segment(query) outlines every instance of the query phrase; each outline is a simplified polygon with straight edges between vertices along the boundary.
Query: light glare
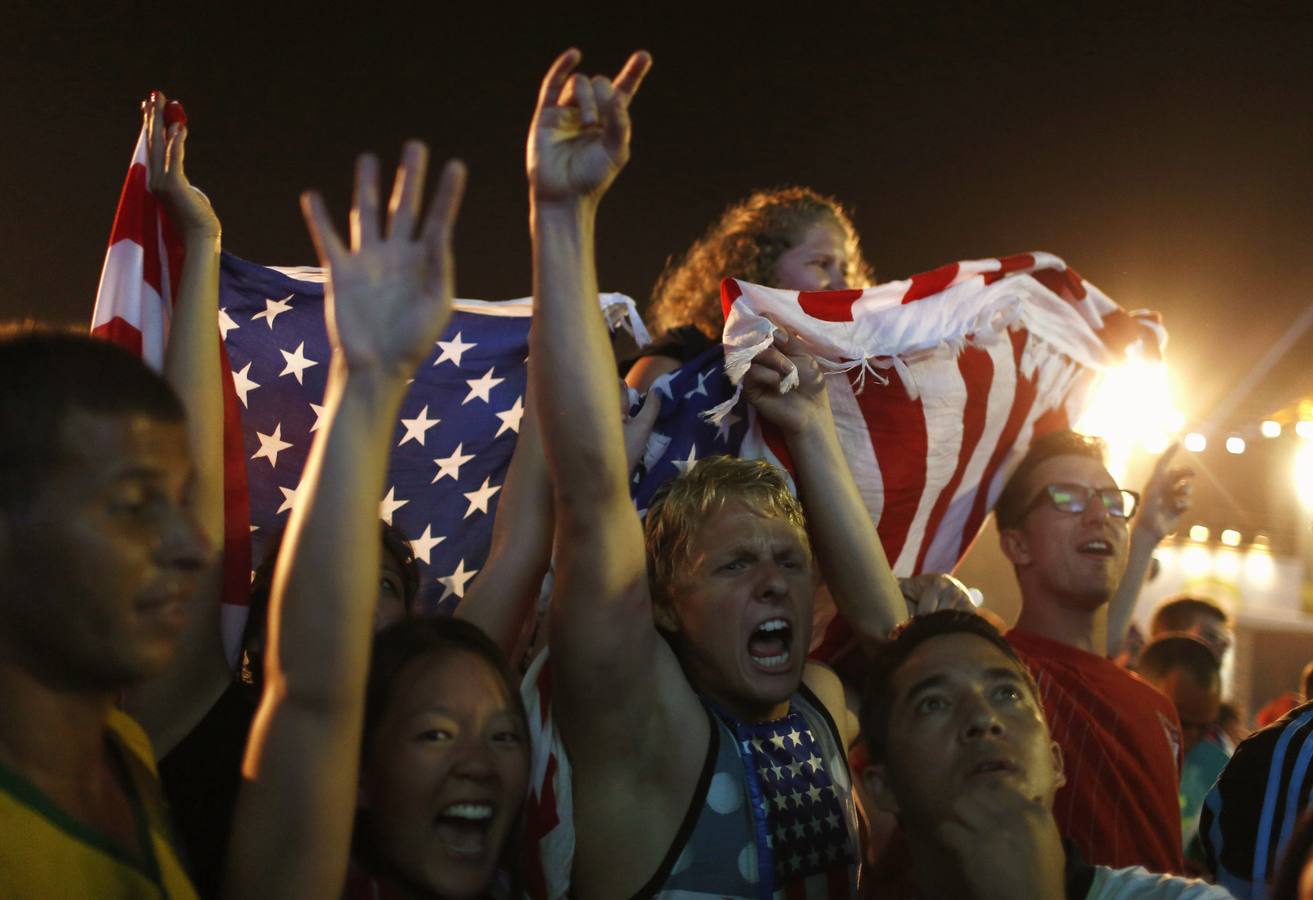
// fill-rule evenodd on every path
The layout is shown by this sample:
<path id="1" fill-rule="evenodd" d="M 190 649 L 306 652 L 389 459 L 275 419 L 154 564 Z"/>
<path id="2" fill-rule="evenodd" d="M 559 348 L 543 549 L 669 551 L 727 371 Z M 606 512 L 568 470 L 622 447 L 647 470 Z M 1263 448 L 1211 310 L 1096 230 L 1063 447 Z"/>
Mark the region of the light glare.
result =
<path id="1" fill-rule="evenodd" d="M 1200 524 L 1192 525 L 1189 531 L 1189 538 L 1193 541 L 1202 543 L 1207 541 L 1209 537 L 1209 530 L 1207 526 Z"/>
<path id="2" fill-rule="evenodd" d="M 1201 452 L 1206 449 L 1207 443 L 1206 437 L 1202 433 L 1193 432 L 1186 435 L 1183 442 L 1185 449 L 1191 452 Z"/>
<path id="3" fill-rule="evenodd" d="M 1091 401 L 1075 426 L 1075 431 L 1103 438 L 1107 442 L 1112 459 L 1125 458 L 1138 445 L 1158 454 L 1167 446 L 1163 423 L 1168 423 L 1167 431 L 1174 431 L 1171 425 L 1184 419 L 1172 401 L 1172 392 L 1167 370 L 1161 361 L 1132 360 L 1106 370 L 1091 396 Z"/>
<path id="4" fill-rule="evenodd" d="M 1295 424 L 1295 432 L 1298 437 L 1306 439 L 1313 436 L 1313 421 L 1302 420 Z"/>
<path id="5" fill-rule="evenodd" d="M 1227 546 L 1234 547 L 1239 546 L 1241 538 L 1240 532 L 1233 529 L 1224 529 L 1221 533 L 1220 537 L 1221 543 Z"/>
<path id="6" fill-rule="evenodd" d="M 1295 459 L 1295 480 L 1297 497 L 1305 508 L 1313 507 L 1313 444 L 1307 443 L 1300 447 Z"/>
<path id="7" fill-rule="evenodd" d="M 1261 423 L 1261 432 L 1264 437 L 1269 439 L 1279 437 L 1282 431 L 1282 427 L 1280 423 L 1273 420 L 1266 420 Z"/>
<path id="8" fill-rule="evenodd" d="M 1227 438 L 1225 446 L 1228 452 L 1236 455 L 1243 454 L 1246 448 L 1246 442 L 1242 437 L 1236 436 L 1232 436 Z"/>

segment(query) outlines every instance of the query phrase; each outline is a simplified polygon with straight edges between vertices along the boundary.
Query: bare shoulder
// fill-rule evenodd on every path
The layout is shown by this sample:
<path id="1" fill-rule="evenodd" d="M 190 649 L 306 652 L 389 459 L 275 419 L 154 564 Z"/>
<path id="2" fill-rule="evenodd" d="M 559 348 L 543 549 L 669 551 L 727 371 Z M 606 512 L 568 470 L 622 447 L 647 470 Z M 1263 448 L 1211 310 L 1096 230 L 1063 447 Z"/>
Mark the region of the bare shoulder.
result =
<path id="1" fill-rule="evenodd" d="M 628 385 L 641 393 L 646 392 L 657 378 L 676 370 L 682 365 L 676 358 L 660 355 L 643 356 L 635 362 L 627 374 L 625 380 Z"/>

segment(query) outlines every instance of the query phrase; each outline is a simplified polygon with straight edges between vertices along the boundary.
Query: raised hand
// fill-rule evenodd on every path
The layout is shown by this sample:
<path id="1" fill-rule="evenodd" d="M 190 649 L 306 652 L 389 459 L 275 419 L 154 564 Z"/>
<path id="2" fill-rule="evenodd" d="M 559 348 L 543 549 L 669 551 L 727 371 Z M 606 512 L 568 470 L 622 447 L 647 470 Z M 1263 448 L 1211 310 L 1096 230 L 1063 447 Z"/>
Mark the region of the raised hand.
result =
<path id="1" fill-rule="evenodd" d="M 826 420 L 830 415 L 829 403 L 822 372 L 815 360 L 795 339 L 779 329 L 775 334 L 774 345 L 756 356 L 742 383 L 746 397 L 762 417 L 776 426 L 786 435 L 800 435 L 810 427 Z M 785 393 L 780 392 L 781 382 L 795 369 L 800 380 L 797 387 Z"/>
<path id="2" fill-rule="evenodd" d="M 603 76 L 588 77 L 574 72 L 582 54 L 572 47 L 557 58 L 542 82 L 527 146 L 527 170 L 534 203 L 548 203 L 600 198 L 629 159 L 631 127 L 627 108 L 651 65 L 651 56 L 643 50 L 633 54 L 613 81 Z"/>
<path id="3" fill-rule="evenodd" d="M 444 167 L 434 201 L 422 224 L 418 224 L 428 158 L 427 146 L 411 140 L 404 147 L 388 209 L 386 227 L 380 227 L 377 157 L 367 154 L 357 159 L 354 201 L 351 216 L 351 249 L 347 249 L 336 231 L 321 194 L 313 190 L 301 195 L 303 214 L 323 266 L 327 269 L 326 318 L 331 344 L 342 353 L 349 371 L 368 370 L 408 378 L 422 361 L 450 318 L 454 266 L 451 249 L 451 235 L 467 174 L 462 162 L 452 160 Z"/>
<path id="4" fill-rule="evenodd" d="M 660 412 L 660 395 L 658 391 L 649 391 L 639 408 L 633 416 L 629 416 L 629 388 L 622 379 L 619 384 L 621 401 L 620 406 L 628 471 L 632 474 L 644 457 L 648 442 Z"/>
<path id="5" fill-rule="evenodd" d="M 1156 462 L 1149 480 L 1144 488 L 1141 506 L 1135 517 L 1134 525 L 1136 532 L 1142 533 L 1158 542 L 1174 531 L 1189 508 L 1194 471 L 1187 466 L 1172 467 L 1171 462 L 1179 448 L 1179 444 L 1174 444 L 1165 451 Z"/>
<path id="6" fill-rule="evenodd" d="M 147 182 L 149 190 L 164 206 L 174 226 L 185 239 L 219 239 L 222 226 L 207 197 L 188 181 L 184 168 L 185 144 L 187 133 L 185 122 L 177 122 L 165 127 L 165 110 L 171 103 L 161 92 L 155 90 L 142 106 L 146 122 L 147 150 Z"/>

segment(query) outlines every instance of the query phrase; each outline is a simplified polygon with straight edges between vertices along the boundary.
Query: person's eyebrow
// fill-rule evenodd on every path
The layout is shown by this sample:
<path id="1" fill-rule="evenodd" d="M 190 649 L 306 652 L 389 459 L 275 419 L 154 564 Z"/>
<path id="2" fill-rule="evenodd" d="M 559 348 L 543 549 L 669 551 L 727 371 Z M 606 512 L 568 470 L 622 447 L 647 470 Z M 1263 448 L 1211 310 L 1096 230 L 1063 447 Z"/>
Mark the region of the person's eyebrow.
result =
<path id="1" fill-rule="evenodd" d="M 1023 684 L 1024 680 L 1020 673 L 1013 668 L 1004 666 L 990 668 L 984 673 L 986 678 L 990 680 L 1005 680 Z"/>
<path id="2" fill-rule="evenodd" d="M 948 682 L 947 677 L 941 674 L 935 674 L 926 677 L 913 685 L 907 692 L 904 697 L 905 701 L 909 702 L 922 693 L 931 689 L 941 687 Z"/>

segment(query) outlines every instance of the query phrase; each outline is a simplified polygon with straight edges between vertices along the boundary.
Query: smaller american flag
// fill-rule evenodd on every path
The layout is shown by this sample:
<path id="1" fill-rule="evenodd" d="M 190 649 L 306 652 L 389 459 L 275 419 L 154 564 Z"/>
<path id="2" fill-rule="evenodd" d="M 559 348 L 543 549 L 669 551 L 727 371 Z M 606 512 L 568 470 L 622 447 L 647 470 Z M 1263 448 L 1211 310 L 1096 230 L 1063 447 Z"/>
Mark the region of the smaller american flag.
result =
<path id="1" fill-rule="evenodd" d="M 848 830 L 839 798 L 841 789 L 833 783 L 820 755 L 821 751 L 804 716 L 792 708 L 787 716 L 767 723 L 749 724 L 731 720 L 727 723 L 736 733 L 744 760 L 749 760 L 761 790 L 761 799 L 765 809 L 775 884 L 798 880 L 853 863 Z"/>

